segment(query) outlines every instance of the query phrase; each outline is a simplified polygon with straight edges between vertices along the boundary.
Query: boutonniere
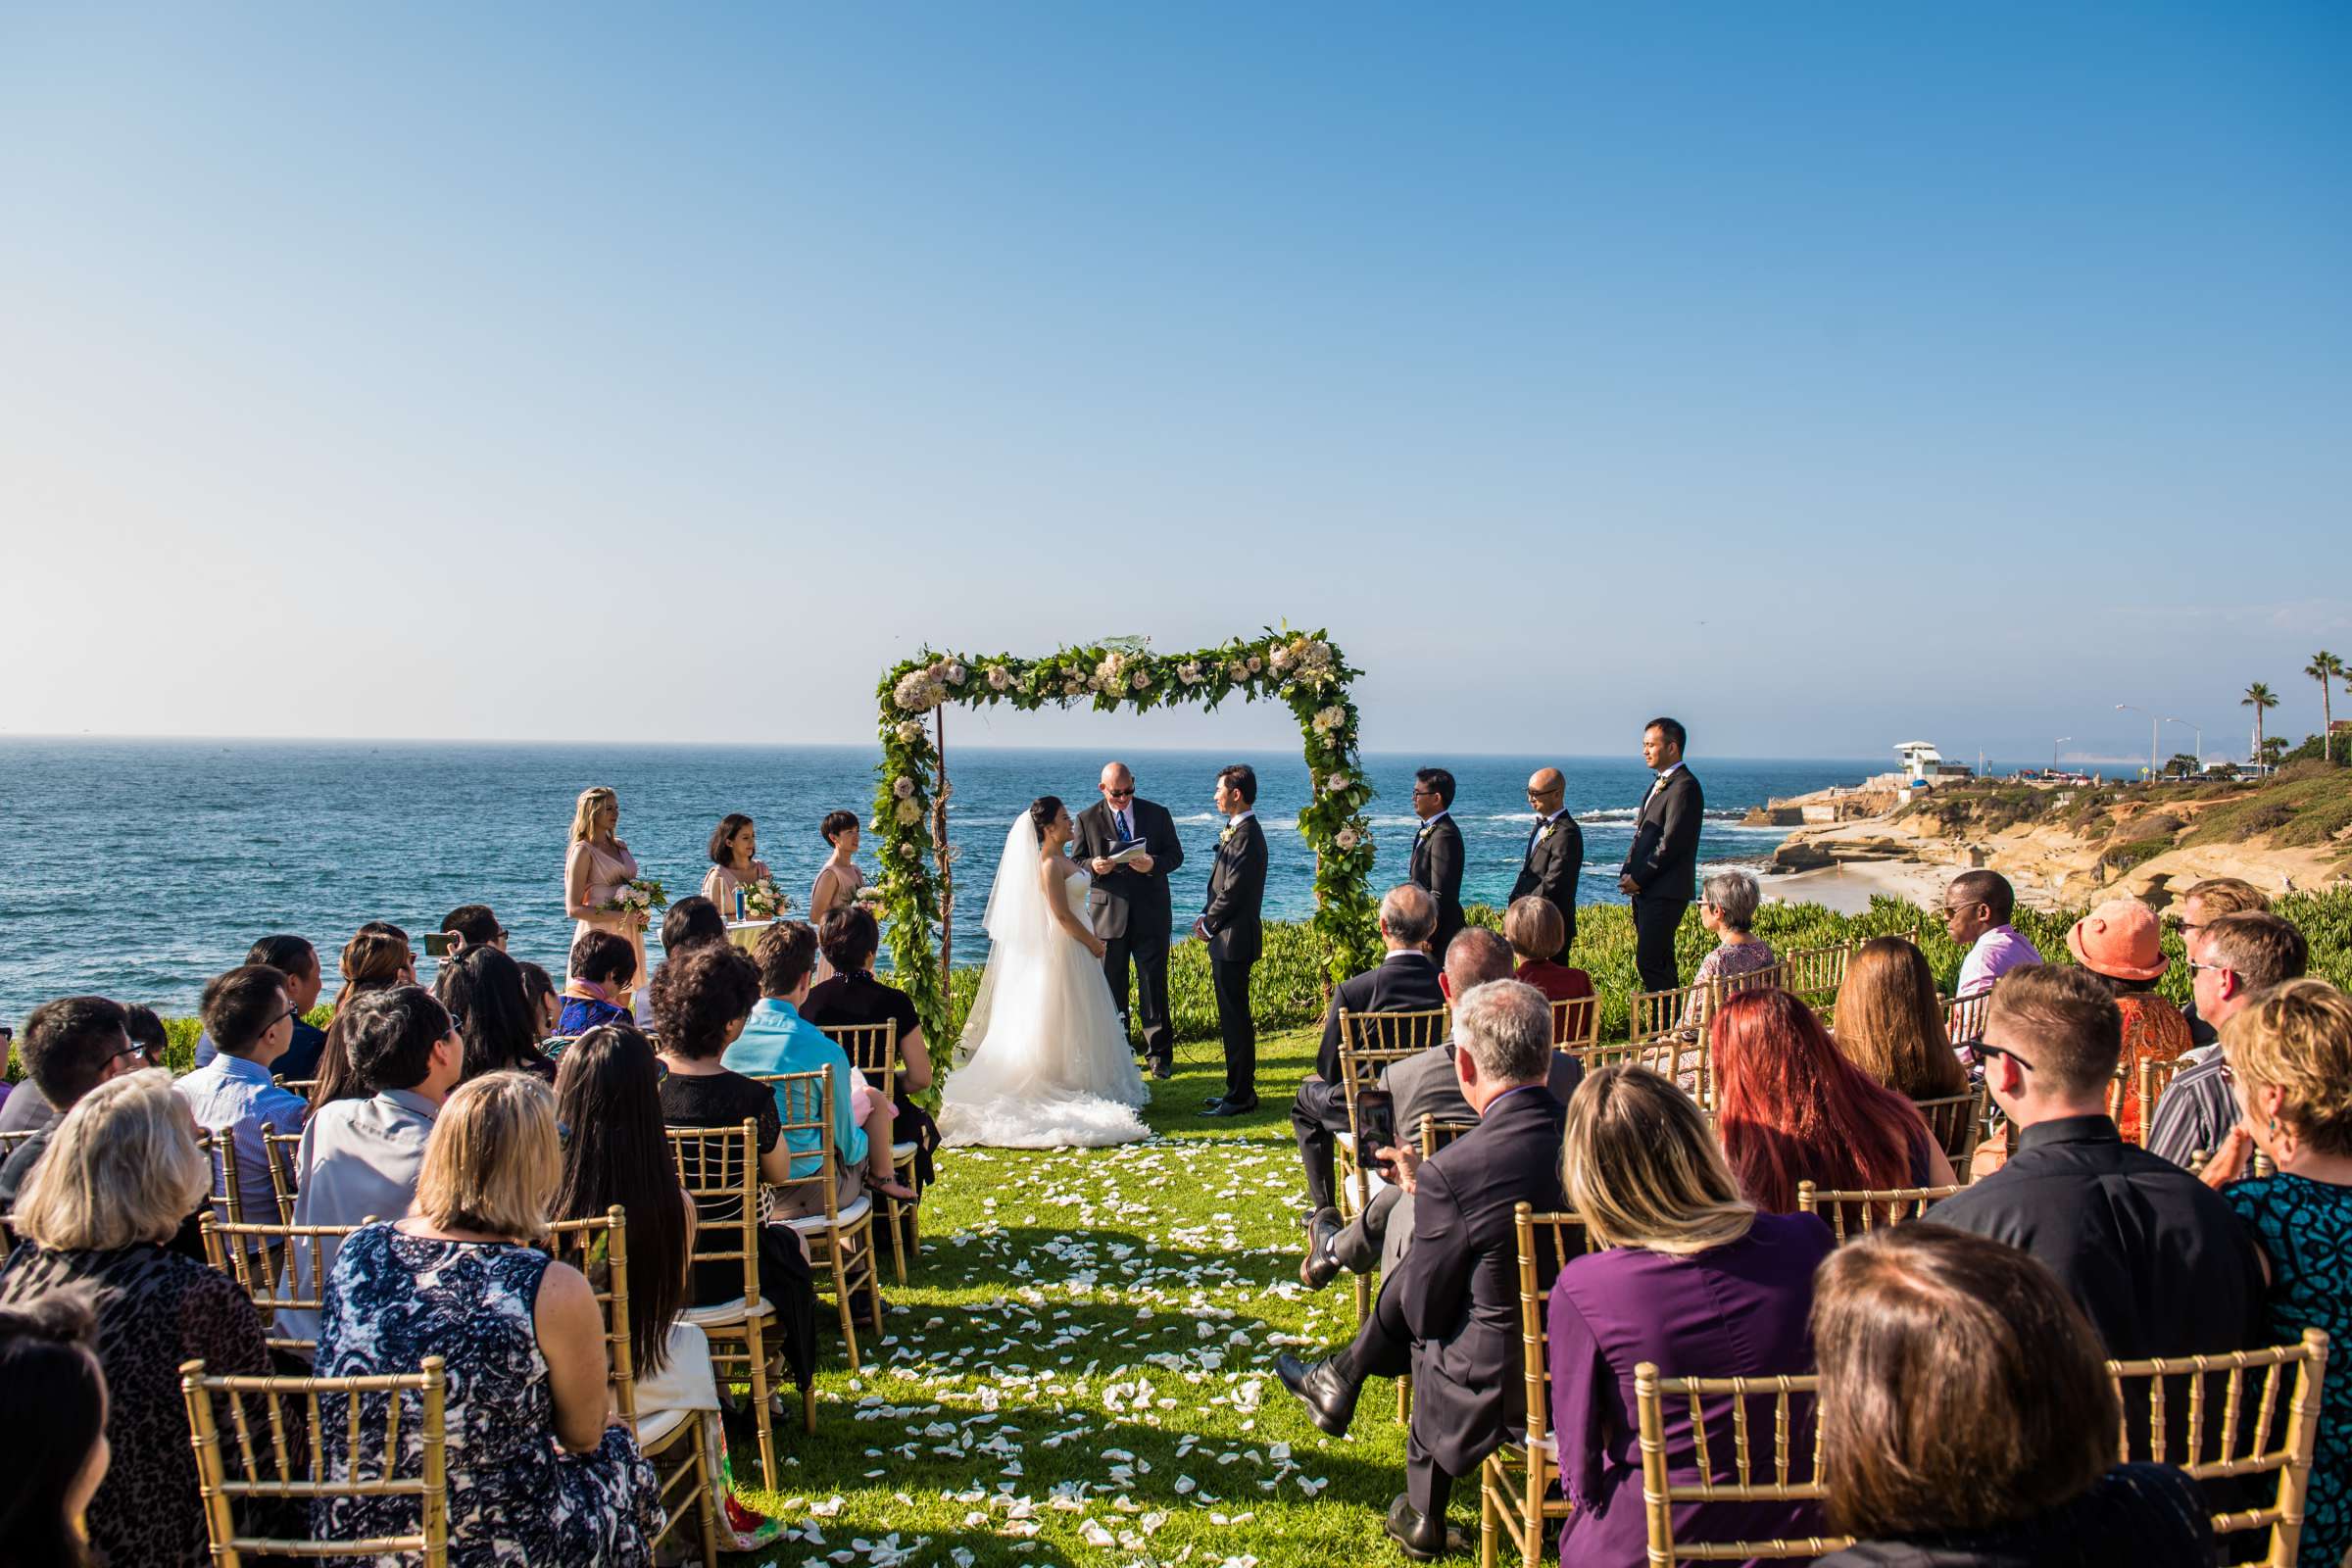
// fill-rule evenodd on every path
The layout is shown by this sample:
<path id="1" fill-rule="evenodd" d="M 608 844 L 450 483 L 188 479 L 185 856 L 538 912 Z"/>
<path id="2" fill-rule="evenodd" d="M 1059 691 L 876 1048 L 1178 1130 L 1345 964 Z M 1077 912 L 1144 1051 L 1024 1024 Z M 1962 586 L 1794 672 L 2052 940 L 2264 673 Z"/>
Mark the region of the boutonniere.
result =
<path id="1" fill-rule="evenodd" d="M 1220 832 L 1219 839 L 1220 846 L 1226 843 L 1233 838 L 1239 828 L 1229 825 Z"/>
<path id="2" fill-rule="evenodd" d="M 1540 830 L 1536 838 L 1539 844 L 1545 842 L 1553 835 L 1554 825 L 1547 822 Z"/>

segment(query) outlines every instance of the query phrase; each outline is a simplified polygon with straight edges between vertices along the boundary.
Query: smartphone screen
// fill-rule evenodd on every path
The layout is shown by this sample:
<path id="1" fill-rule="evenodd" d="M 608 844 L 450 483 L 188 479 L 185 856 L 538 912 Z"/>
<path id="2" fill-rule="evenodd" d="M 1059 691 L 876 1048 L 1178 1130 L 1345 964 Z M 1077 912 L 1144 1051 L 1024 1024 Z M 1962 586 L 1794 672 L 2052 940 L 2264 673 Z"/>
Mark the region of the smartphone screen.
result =
<path id="1" fill-rule="evenodd" d="M 1378 1089 L 1368 1089 L 1358 1092 L 1357 1107 L 1361 1146 L 1358 1156 L 1371 1160 L 1384 1175 L 1393 1173 L 1393 1160 L 1376 1158 L 1375 1151 L 1396 1147 L 1396 1138 L 1394 1101 L 1390 1092 Z"/>
<path id="2" fill-rule="evenodd" d="M 431 932 L 424 935 L 425 954 L 432 957 L 446 957 L 452 950 L 452 935 L 447 932 Z"/>

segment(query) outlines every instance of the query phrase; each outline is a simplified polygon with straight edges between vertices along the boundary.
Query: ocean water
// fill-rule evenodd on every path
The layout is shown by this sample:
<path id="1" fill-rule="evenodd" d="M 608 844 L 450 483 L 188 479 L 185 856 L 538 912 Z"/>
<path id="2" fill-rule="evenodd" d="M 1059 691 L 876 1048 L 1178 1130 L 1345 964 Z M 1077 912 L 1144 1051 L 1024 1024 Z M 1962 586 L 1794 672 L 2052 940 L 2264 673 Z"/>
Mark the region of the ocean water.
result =
<path id="1" fill-rule="evenodd" d="M 729 810 L 756 817 L 762 856 L 801 907 L 827 851 L 816 824 L 836 807 L 870 813 L 876 753 L 859 747 L 648 747 L 0 738 L 0 1021 L 17 1022 L 39 1000 L 90 992 L 188 1014 L 208 977 L 237 962 L 258 934 L 300 931 L 332 956 L 360 922 L 382 917 L 421 934 L 458 904 L 488 903 L 511 931 L 511 951 L 561 973 L 572 924 L 563 915 L 561 874 L 574 799 L 592 783 L 619 792 L 620 836 L 674 899 L 699 890 L 710 830 Z M 1588 849 L 1581 902 L 1621 902 L 1613 884 L 1648 776 L 1638 759 L 1430 758 L 1367 754 L 1378 857 L 1375 886 L 1401 879 L 1415 820 L 1408 806 L 1412 769 L 1433 762 L 1453 769 L 1469 862 L 1464 899 L 1499 903 L 1515 875 L 1531 822 L 1524 780 L 1547 760 L 1562 768 Z M 1218 821 L 1209 803 L 1216 768 L 1236 760 L 1255 765 L 1272 854 L 1265 912 L 1278 919 L 1311 912 L 1311 865 L 1294 825 L 1309 785 L 1297 753 L 1129 752 L 1141 792 L 1175 814 L 1188 858 L 1173 879 L 1179 919 L 1200 904 Z M 1077 809 L 1094 800 L 1099 751 L 951 749 L 951 841 L 961 850 L 956 893 L 957 961 L 984 957 L 979 918 L 1006 826 L 1034 796 L 1055 793 Z M 1708 796 L 1702 861 L 1751 861 L 1769 855 L 1786 833 L 1737 825 L 1747 807 L 1882 770 L 1883 760 L 1719 760 L 1691 759 Z"/>

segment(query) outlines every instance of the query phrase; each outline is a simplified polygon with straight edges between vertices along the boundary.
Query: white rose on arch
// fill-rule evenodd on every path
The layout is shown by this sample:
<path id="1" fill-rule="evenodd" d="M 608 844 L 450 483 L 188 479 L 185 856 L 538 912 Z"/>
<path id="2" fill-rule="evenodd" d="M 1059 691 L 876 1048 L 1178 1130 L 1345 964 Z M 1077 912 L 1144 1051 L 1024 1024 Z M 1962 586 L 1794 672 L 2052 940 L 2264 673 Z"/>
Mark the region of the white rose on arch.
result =
<path id="1" fill-rule="evenodd" d="M 1342 827 L 1335 836 L 1335 843 L 1339 849 L 1345 852 L 1353 851 L 1359 842 L 1359 836 L 1353 827 Z"/>
<path id="2" fill-rule="evenodd" d="M 895 798 L 902 801 L 906 801 L 914 795 L 917 787 L 913 778 L 902 776 L 894 781 L 892 791 Z"/>
<path id="3" fill-rule="evenodd" d="M 896 727 L 897 736 L 903 742 L 910 745 L 921 741 L 924 734 L 924 727 L 920 721 L 912 719 L 901 720 Z"/>
<path id="4" fill-rule="evenodd" d="M 1187 661 L 1178 665 L 1177 673 L 1180 681 L 1187 686 L 1198 684 L 1201 678 L 1201 669 L 1199 661 Z"/>
<path id="5" fill-rule="evenodd" d="M 1141 691 L 1149 689 L 1151 682 L 1151 675 L 1147 670 L 1137 669 L 1130 678 L 1130 684 L 1134 690 Z"/>
<path id="6" fill-rule="evenodd" d="M 923 810 L 918 803 L 910 799 L 901 799 L 895 809 L 896 820 L 902 825 L 911 826 L 920 820 Z"/>
<path id="7" fill-rule="evenodd" d="M 1247 659 L 1247 665 L 1250 673 L 1254 674 L 1262 672 L 1264 665 L 1264 662 L 1260 656 L 1252 655 Z"/>
<path id="8" fill-rule="evenodd" d="M 1228 673 L 1231 679 L 1238 682 L 1247 680 L 1250 672 L 1248 663 L 1240 660 L 1235 660 L 1228 666 Z"/>
<path id="9" fill-rule="evenodd" d="M 1348 790 L 1353 783 L 1351 776 L 1344 771 L 1335 771 L 1329 775 L 1325 782 L 1326 793 L 1338 794 Z"/>
<path id="10" fill-rule="evenodd" d="M 911 841 L 904 841 L 898 847 L 898 853 L 902 858 L 910 860 L 914 858 L 918 852 L 917 845 Z"/>
<path id="11" fill-rule="evenodd" d="M 941 672 L 946 683 L 950 685 L 961 685 L 966 678 L 967 670 L 962 662 L 951 661 L 941 666 Z"/>
<path id="12" fill-rule="evenodd" d="M 987 680 L 992 689 L 1001 692 L 1006 690 L 1011 683 L 1010 671 L 1001 664 L 992 666 L 987 670 Z"/>

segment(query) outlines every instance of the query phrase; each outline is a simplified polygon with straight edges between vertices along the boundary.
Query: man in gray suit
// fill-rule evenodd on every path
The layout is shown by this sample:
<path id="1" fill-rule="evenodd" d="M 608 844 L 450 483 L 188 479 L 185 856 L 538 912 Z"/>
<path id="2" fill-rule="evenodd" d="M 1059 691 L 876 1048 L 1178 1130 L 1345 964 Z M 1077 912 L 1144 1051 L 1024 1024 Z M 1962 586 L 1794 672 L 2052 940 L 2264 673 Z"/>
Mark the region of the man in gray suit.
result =
<path id="1" fill-rule="evenodd" d="M 1411 1197 L 1393 1181 L 1374 1194 L 1365 1209 L 1342 1228 L 1325 1223 L 1311 1224 L 1308 1255 L 1301 1268 L 1301 1280 L 1310 1289 L 1322 1289 L 1343 1269 L 1357 1273 L 1393 1271 L 1412 1234 Z M 1475 1123 L 1479 1116 L 1463 1096 L 1453 1061 L 1453 1043 L 1449 1040 L 1386 1068 L 1379 1084 L 1393 1096 L 1398 1136 L 1417 1144 L 1423 1115 L 1454 1123 Z M 1513 978 L 1514 955 L 1497 933 L 1483 927 L 1466 927 L 1448 947 L 1439 986 L 1449 1002 L 1490 981 Z M 1582 1063 L 1556 1051 L 1550 1058 L 1547 1087 L 1564 1105 L 1583 1076 Z"/>

